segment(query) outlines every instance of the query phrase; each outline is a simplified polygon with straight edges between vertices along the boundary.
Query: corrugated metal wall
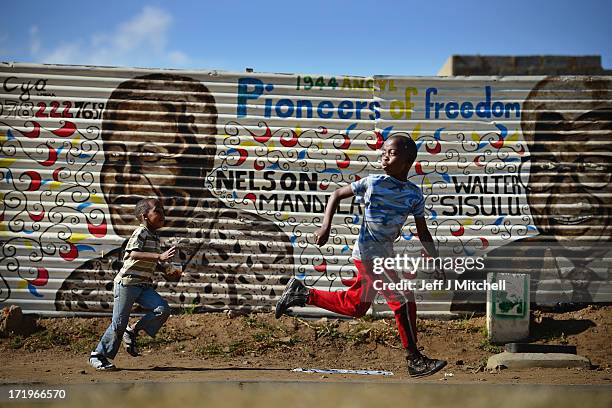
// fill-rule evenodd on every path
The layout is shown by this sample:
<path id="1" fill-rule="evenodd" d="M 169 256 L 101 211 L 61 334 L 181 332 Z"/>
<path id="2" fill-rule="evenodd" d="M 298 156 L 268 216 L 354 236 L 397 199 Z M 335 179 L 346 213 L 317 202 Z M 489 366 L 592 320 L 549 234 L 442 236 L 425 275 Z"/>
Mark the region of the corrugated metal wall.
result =
<path id="1" fill-rule="evenodd" d="M 326 201 L 332 191 L 369 174 L 383 172 L 377 163 L 382 142 L 396 132 L 415 139 L 420 154 L 409 178 L 425 191 L 428 223 L 443 255 L 457 257 L 487 256 L 487 270 L 531 272 L 536 302 L 543 304 L 612 302 L 609 243 L 611 121 L 610 77 L 585 78 L 491 77 L 440 78 L 381 77 L 342 77 L 189 71 L 169 71 L 6 64 L 0 66 L 0 175 L 1 195 L 0 302 L 40 313 L 109 313 L 113 276 L 121 266 L 122 246 L 137 223 L 130 213 L 138 197 L 159 196 L 168 210 L 163 245 L 179 245 L 177 260 L 186 266 L 179 283 L 160 281 L 159 291 L 174 305 L 204 310 L 270 310 L 290 275 L 302 276 L 308 285 L 323 289 L 339 290 L 355 273 L 349 257 L 364 211 L 351 199 L 341 203 L 328 246 L 313 246 L 312 232 L 319 226 Z M 482 300 L 482 294 L 464 291 L 418 291 L 420 313 L 446 314 Z M 397 252 L 418 256 L 422 248 L 409 222 L 396 246 Z M 480 278 L 483 272 L 470 270 L 450 278 Z M 322 310 L 306 308 L 303 314 L 322 314 Z"/>

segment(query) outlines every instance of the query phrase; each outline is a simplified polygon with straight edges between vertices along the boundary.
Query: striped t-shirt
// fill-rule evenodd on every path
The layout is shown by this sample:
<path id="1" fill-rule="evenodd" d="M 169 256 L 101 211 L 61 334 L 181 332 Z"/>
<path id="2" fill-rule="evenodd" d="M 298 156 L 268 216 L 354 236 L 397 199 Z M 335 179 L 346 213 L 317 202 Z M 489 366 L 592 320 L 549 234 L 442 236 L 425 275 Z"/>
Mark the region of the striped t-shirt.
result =
<path id="1" fill-rule="evenodd" d="M 117 283 L 123 280 L 123 284 L 134 284 L 151 283 L 153 277 L 157 262 L 153 261 L 131 259 L 130 254 L 133 250 L 141 252 L 160 253 L 160 240 L 158 235 L 148 229 L 145 225 L 140 225 L 132 234 L 127 244 L 124 252 L 123 265 L 120 271 L 117 275 L 114 280 Z"/>
<path id="2" fill-rule="evenodd" d="M 424 217 L 424 210 L 425 200 L 420 188 L 410 181 L 400 181 L 389 175 L 371 175 L 351 184 L 352 190 L 356 197 L 356 201 L 365 204 L 365 212 L 359 234 L 352 253 L 353 259 L 367 260 L 390 257 L 394 257 L 393 243 L 400 234 L 407 217 L 411 214 L 415 217 Z"/>

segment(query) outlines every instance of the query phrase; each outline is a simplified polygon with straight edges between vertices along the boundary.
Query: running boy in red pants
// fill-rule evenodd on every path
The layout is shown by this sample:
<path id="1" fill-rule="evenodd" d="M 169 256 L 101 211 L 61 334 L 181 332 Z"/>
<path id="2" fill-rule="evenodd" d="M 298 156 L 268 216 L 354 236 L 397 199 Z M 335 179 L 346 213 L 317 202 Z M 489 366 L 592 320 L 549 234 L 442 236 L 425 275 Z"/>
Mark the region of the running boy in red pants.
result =
<path id="1" fill-rule="evenodd" d="M 337 190 L 332 195 L 327 205 L 322 226 L 315 233 L 316 244 L 322 246 L 328 241 L 333 216 L 336 212 L 340 200 L 354 196 L 365 204 L 365 214 L 352 256 L 359 274 L 349 290 L 330 292 L 307 288 L 300 280 L 292 277 L 276 305 L 276 319 L 285 313 L 289 307 L 296 306 L 314 305 L 336 313 L 356 317 L 365 316 L 377 292 L 374 283 L 379 279 L 377 286 L 394 313 L 401 341 L 406 353 L 408 372 L 413 377 L 429 376 L 446 366 L 446 361 L 427 358 L 417 349 L 416 324 L 416 305 L 412 292 L 391 290 L 382 285 L 401 281 L 398 275 L 394 270 L 384 269 L 381 274 L 374 267 L 374 258 L 394 258 L 393 243 L 399 235 L 409 214 L 414 216 L 419 237 L 429 256 L 439 257 L 424 217 L 424 197 L 419 187 L 407 180 L 407 174 L 417 157 L 417 148 L 412 138 L 401 136 L 392 136 L 384 143 L 381 162 L 386 175 L 372 175 Z"/>

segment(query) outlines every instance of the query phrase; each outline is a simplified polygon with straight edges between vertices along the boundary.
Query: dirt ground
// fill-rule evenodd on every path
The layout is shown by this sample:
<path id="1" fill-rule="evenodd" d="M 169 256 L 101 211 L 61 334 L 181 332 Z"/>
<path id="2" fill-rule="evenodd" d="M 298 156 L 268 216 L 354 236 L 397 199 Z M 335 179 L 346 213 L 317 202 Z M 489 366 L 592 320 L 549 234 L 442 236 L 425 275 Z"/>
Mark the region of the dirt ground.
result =
<path id="1" fill-rule="evenodd" d="M 138 341 L 142 356 L 133 359 L 122 349 L 114 362 L 121 370 L 117 372 L 97 372 L 88 366 L 87 357 L 110 322 L 110 318 L 51 318 L 38 320 L 39 330 L 27 337 L 13 335 L 0 339 L 0 383 L 4 385 L 67 385 L 101 383 L 148 383 L 153 382 L 176 383 L 230 381 L 347 382 L 479 384 L 590 384 L 612 385 L 612 306 L 592 306 L 578 311 L 558 314 L 536 312 L 532 317 L 532 341 L 545 344 L 576 344 L 579 354 L 591 359 L 592 369 L 536 369 L 489 371 L 484 369 L 488 357 L 502 349 L 486 341 L 484 316 L 445 321 L 418 319 L 419 343 L 426 355 L 448 360 L 448 366 L 436 375 L 422 379 L 411 379 L 407 376 L 402 349 L 392 319 L 335 320 L 331 319 L 309 320 L 286 316 L 277 321 L 271 313 L 230 316 L 226 314 L 189 314 L 173 315 L 155 339 L 142 336 Z M 352 375 L 295 373 L 290 371 L 296 367 L 389 370 L 396 375 L 387 377 Z"/>

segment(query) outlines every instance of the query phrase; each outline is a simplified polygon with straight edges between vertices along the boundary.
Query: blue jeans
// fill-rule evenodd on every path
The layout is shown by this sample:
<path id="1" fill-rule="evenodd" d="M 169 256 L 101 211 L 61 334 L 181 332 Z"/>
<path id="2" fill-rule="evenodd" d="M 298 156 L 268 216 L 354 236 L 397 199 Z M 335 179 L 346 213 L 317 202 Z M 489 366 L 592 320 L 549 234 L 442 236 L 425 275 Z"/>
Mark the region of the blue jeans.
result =
<path id="1" fill-rule="evenodd" d="M 134 331 L 144 330 L 149 336 L 154 337 L 158 331 L 168 318 L 170 314 L 170 309 L 168 303 L 151 287 L 147 285 L 130 285 L 126 286 L 121 283 L 114 283 L 114 299 L 112 321 L 102 337 L 96 348 L 96 352 L 103 355 L 108 358 L 113 359 L 117 354 L 120 347 L 123 335 L 127 327 L 131 311 L 134 303 L 138 303 L 142 308 L 148 311 L 133 327 Z"/>

